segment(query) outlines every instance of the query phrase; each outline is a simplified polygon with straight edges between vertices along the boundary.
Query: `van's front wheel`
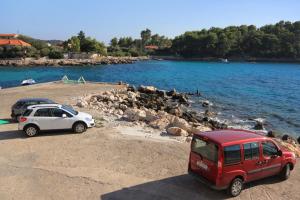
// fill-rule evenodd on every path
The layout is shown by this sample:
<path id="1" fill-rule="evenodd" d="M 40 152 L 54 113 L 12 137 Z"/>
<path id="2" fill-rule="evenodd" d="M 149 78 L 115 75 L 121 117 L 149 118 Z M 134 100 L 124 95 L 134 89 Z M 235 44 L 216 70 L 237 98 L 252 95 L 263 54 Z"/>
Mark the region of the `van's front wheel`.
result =
<path id="1" fill-rule="evenodd" d="M 235 178 L 231 183 L 229 189 L 228 187 L 228 192 L 231 196 L 235 197 L 239 195 L 241 192 L 243 188 L 243 182 L 241 178 Z"/>
<path id="2" fill-rule="evenodd" d="M 280 176 L 282 180 L 287 180 L 290 176 L 290 172 L 291 168 L 290 170 L 290 164 L 287 164 L 282 170 L 280 174 Z"/>

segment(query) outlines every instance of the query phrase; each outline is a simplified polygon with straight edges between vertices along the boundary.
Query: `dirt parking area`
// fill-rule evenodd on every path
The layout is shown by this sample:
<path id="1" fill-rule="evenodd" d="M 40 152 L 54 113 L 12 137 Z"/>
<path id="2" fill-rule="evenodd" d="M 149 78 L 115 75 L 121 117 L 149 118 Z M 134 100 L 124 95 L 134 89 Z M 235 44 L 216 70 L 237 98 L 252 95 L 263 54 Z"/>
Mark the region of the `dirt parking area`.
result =
<path id="1" fill-rule="evenodd" d="M 28 138 L 18 131 L 16 122 L 0 126 L 0 200 L 19 199 L 25 200 L 42 199 L 101 199 L 105 200 L 114 199 L 150 199 L 185 199 L 189 200 L 210 199 L 224 199 L 228 198 L 225 192 L 211 190 L 186 174 L 188 161 L 189 144 L 166 140 L 154 140 L 134 135 L 119 134 L 122 130 L 111 127 L 93 128 L 82 134 L 74 134 L 70 132 L 60 131 L 43 133 L 33 138 Z M 10 108 L 19 98 L 32 97 L 47 97 L 60 103 L 75 104 L 76 97 L 89 93 L 119 88 L 123 86 L 91 83 L 83 85 L 66 85 L 59 83 L 47 83 L 37 85 L 0 90 L 0 119 L 10 119 Z M 248 184 L 240 196 L 235 199 L 252 199 L 300 199 L 300 168 L 298 163 L 289 180 L 281 182 L 276 176 Z"/>

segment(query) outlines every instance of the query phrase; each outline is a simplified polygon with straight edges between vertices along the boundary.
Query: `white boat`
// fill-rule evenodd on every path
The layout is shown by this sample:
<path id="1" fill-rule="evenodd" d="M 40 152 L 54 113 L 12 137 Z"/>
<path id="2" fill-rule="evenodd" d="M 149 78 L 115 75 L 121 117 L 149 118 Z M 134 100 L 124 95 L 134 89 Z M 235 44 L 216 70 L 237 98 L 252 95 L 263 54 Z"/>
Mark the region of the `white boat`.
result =
<path id="1" fill-rule="evenodd" d="M 228 59 L 222 59 L 220 60 L 224 63 L 228 63 L 229 62 Z"/>
<path id="2" fill-rule="evenodd" d="M 36 83 L 35 80 L 31 79 L 26 79 L 28 80 L 23 80 L 21 84 L 22 86 L 27 85 L 31 85 Z"/>

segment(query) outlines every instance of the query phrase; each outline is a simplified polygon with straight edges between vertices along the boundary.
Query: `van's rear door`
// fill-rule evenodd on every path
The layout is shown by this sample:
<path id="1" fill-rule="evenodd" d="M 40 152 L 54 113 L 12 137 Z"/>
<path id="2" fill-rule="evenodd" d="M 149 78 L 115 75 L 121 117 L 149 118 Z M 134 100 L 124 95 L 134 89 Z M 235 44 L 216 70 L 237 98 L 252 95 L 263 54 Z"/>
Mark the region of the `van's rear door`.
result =
<path id="1" fill-rule="evenodd" d="M 194 135 L 191 145 L 190 164 L 191 170 L 209 181 L 215 184 L 218 173 L 218 159 L 219 149 L 220 149 L 218 145 L 207 139 L 200 136 L 198 136 Z"/>

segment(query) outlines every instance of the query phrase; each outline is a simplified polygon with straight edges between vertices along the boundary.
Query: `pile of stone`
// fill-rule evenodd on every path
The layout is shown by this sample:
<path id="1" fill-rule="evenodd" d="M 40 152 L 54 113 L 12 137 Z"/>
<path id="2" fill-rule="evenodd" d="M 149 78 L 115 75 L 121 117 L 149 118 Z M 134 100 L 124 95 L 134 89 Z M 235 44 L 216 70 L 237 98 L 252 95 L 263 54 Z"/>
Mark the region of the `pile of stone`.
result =
<path id="1" fill-rule="evenodd" d="M 208 101 L 201 102 L 202 106 L 207 109 L 203 114 L 198 113 L 190 109 L 189 95 L 177 92 L 176 89 L 169 91 L 160 90 L 152 86 L 141 86 L 137 88 L 133 86 L 128 86 L 120 90 L 107 91 L 97 94 L 89 94 L 78 99 L 77 106 L 96 110 L 105 114 L 113 115 L 118 118 L 132 122 L 142 122 L 153 128 L 161 130 L 161 131 L 173 136 L 183 136 L 190 140 L 190 136 L 196 132 L 207 131 L 218 129 L 226 129 L 227 125 L 216 120 L 214 120 L 215 114 L 209 110 L 211 103 Z M 300 157 L 300 150 L 299 143 L 291 137 L 286 135 L 281 138 L 275 138 L 275 135 L 269 132 L 267 136 L 272 137 L 282 145 L 295 153 L 297 157 Z M 256 118 L 257 124 L 263 124 L 262 120 Z M 263 129 L 259 125 L 254 129 Z"/>
<path id="2" fill-rule="evenodd" d="M 152 127 L 164 131 L 165 129 L 168 134 L 176 136 L 188 136 L 199 131 L 207 131 L 215 129 L 223 129 L 227 128 L 227 125 L 219 122 L 208 117 L 206 114 L 202 115 L 190 109 L 189 95 L 177 92 L 175 89 L 171 91 L 158 90 L 158 89 L 152 86 L 141 86 L 137 88 L 133 86 L 128 86 L 124 89 L 120 90 L 108 91 L 98 94 L 88 95 L 79 99 L 76 106 L 83 107 L 88 107 L 106 113 L 112 114 L 119 118 L 125 119 L 129 121 L 143 121 Z"/>

